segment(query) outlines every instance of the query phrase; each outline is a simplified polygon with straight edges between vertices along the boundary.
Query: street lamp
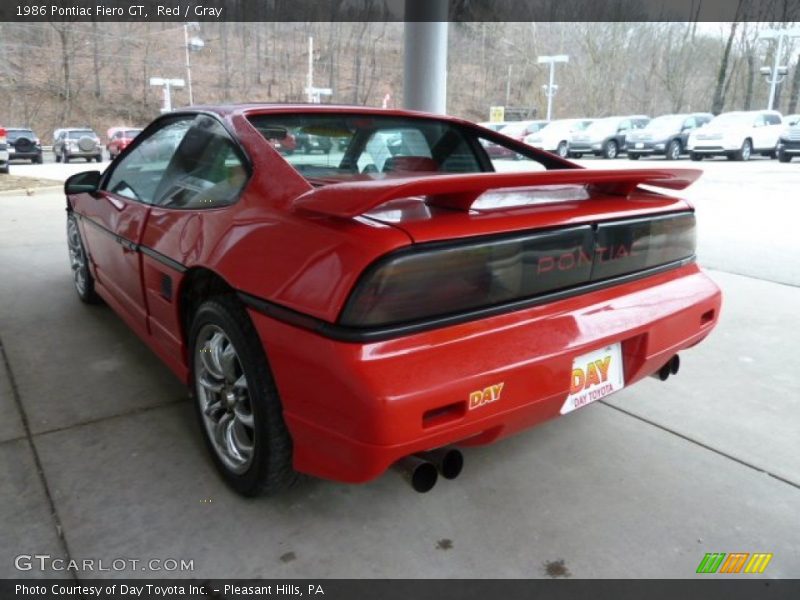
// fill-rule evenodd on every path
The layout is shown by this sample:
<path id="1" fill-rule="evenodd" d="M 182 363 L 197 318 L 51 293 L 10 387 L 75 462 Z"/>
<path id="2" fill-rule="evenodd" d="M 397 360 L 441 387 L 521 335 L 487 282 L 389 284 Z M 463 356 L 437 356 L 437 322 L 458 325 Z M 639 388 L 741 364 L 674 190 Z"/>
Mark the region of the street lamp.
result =
<path id="1" fill-rule="evenodd" d="M 204 46 L 204 41 L 199 37 L 189 37 L 189 28 L 195 31 L 199 30 L 199 23 L 195 22 L 187 22 L 183 24 L 184 36 L 185 64 L 187 77 L 188 89 L 189 105 L 194 105 L 193 96 L 191 75 L 190 52 L 199 52 Z"/>
<path id="2" fill-rule="evenodd" d="M 555 63 L 565 63 L 569 62 L 569 55 L 555 55 L 553 56 L 539 56 L 537 60 L 538 64 L 550 64 L 549 83 L 543 87 L 543 88 L 548 99 L 547 114 L 547 120 L 550 121 L 552 116 L 552 106 L 553 98 L 557 92 L 558 86 L 554 84 L 555 78 Z"/>
<path id="3" fill-rule="evenodd" d="M 780 65 L 781 58 L 783 53 L 784 44 L 786 39 L 800 37 L 800 28 L 793 28 L 791 29 L 779 29 L 781 30 L 770 29 L 762 31 L 758 36 L 757 40 L 777 40 L 777 47 L 774 55 L 774 59 L 772 68 L 764 67 L 759 71 L 767 77 L 767 81 L 770 85 L 770 93 L 767 110 L 773 110 L 777 85 L 783 81 L 788 71 L 788 67 Z"/>
<path id="4" fill-rule="evenodd" d="M 184 79 L 169 79 L 157 77 L 151 77 L 148 83 L 152 86 L 159 86 L 163 87 L 164 93 L 164 103 L 161 112 L 166 113 L 172 111 L 171 96 L 171 88 L 183 88 L 185 84 Z"/>

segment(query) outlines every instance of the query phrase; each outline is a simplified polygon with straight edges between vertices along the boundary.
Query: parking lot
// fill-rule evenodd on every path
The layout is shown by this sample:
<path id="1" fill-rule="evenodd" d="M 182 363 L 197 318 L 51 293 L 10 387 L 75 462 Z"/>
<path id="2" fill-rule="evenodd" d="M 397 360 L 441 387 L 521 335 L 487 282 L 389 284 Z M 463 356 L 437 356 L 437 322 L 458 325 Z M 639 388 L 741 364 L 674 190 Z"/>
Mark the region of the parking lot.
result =
<path id="1" fill-rule="evenodd" d="M 698 258 L 725 293 L 721 324 L 706 342 L 682 354 L 681 374 L 664 383 L 650 379 L 586 408 L 493 446 L 465 450 L 465 473 L 454 482 L 442 481 L 429 494 L 418 495 L 393 471 L 369 484 L 354 486 L 311 480 L 278 497 L 246 500 L 227 490 L 208 459 L 186 392 L 170 372 L 108 307 L 82 305 L 75 295 L 67 260 L 63 195 L 57 190 L 0 194 L 0 409 L 0 514 L 7 543 L 0 545 L 0 573 L 3 577 L 64 575 L 60 572 L 16 571 L 13 558 L 21 553 L 78 559 L 172 559 L 193 561 L 194 571 L 170 572 L 175 577 L 487 578 L 491 577 L 690 578 L 706 552 L 773 552 L 765 577 L 800 578 L 800 543 L 795 530 L 800 508 L 800 383 L 795 372 L 800 349 L 797 308 L 800 304 L 799 163 L 781 164 L 774 160 L 681 162 L 580 160 L 590 168 L 686 167 L 704 169 L 705 175 L 684 194 L 696 205 L 699 223 Z M 61 180 L 71 173 L 105 165 L 76 164 L 12 165 L 12 173 Z M 158 577 L 165 572 L 126 570 L 92 575 Z"/>

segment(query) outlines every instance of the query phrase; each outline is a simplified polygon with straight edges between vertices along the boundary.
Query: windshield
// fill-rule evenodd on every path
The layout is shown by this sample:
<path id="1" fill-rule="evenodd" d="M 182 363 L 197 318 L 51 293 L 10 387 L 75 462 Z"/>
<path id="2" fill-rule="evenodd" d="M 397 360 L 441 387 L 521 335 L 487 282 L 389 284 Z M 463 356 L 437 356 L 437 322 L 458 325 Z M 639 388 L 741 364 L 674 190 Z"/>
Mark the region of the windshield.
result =
<path id="1" fill-rule="evenodd" d="M 584 129 L 588 126 L 585 122 L 577 120 L 557 120 L 549 123 L 541 129 L 541 133 L 549 133 L 579 131 Z"/>
<path id="2" fill-rule="evenodd" d="M 733 112 L 722 114 L 714 118 L 710 123 L 711 126 L 747 125 L 751 124 L 754 119 L 754 115 L 746 113 Z"/>
<path id="3" fill-rule="evenodd" d="M 90 137 L 94 138 L 98 136 L 91 130 L 75 130 L 67 132 L 67 137 L 71 139 L 79 139 L 83 137 Z"/>
<path id="4" fill-rule="evenodd" d="M 647 125 L 645 129 L 652 130 L 679 130 L 687 117 L 684 115 L 664 115 L 666 116 L 661 116 L 654 119 Z"/>
<path id="5" fill-rule="evenodd" d="M 7 132 L 7 137 L 11 142 L 21 137 L 25 137 L 29 139 L 33 139 L 36 138 L 35 134 L 31 130 L 21 129 L 8 129 Z"/>
<path id="6" fill-rule="evenodd" d="M 605 135 L 606 133 L 616 131 L 621 119 L 614 117 L 610 118 L 606 118 L 595 121 L 589 126 L 585 130 L 587 134 L 594 135 Z"/>
<path id="7" fill-rule="evenodd" d="M 381 177 L 385 174 L 406 175 L 429 172 L 448 173 L 472 173 L 492 170 L 490 166 L 475 151 L 480 148 L 471 132 L 453 123 L 425 118 L 411 118 L 366 114 L 313 114 L 299 115 L 295 113 L 250 116 L 250 121 L 270 143 L 300 174 L 309 179 L 338 181 Z"/>

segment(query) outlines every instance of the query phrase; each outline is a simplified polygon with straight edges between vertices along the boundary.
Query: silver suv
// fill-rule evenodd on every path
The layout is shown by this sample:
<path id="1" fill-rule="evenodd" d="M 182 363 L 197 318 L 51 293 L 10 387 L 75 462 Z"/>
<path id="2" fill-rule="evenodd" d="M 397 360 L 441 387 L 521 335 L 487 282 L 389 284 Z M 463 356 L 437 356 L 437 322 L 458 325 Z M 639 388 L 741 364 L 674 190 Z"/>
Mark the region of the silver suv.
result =
<path id="1" fill-rule="evenodd" d="M 53 150 L 56 162 L 62 162 L 67 163 L 73 158 L 85 158 L 87 162 L 94 159 L 98 162 L 102 162 L 102 146 L 99 138 L 93 130 L 86 128 L 75 128 L 71 129 L 59 129 L 53 144 Z"/>

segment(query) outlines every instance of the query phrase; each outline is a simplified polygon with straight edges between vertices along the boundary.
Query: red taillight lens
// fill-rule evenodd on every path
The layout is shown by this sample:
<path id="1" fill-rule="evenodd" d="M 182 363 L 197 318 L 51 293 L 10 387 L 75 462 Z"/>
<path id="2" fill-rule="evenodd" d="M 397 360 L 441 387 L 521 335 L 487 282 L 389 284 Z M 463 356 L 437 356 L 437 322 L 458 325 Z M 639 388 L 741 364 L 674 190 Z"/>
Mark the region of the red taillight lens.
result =
<path id="1" fill-rule="evenodd" d="M 587 225 L 540 233 L 489 238 L 449 244 L 436 243 L 396 253 L 378 261 L 363 275 L 342 312 L 339 322 L 346 327 L 369 328 L 405 324 L 528 300 L 542 295 L 672 263 L 694 256 L 695 222 L 693 213 L 684 213 L 647 219 Z"/>

